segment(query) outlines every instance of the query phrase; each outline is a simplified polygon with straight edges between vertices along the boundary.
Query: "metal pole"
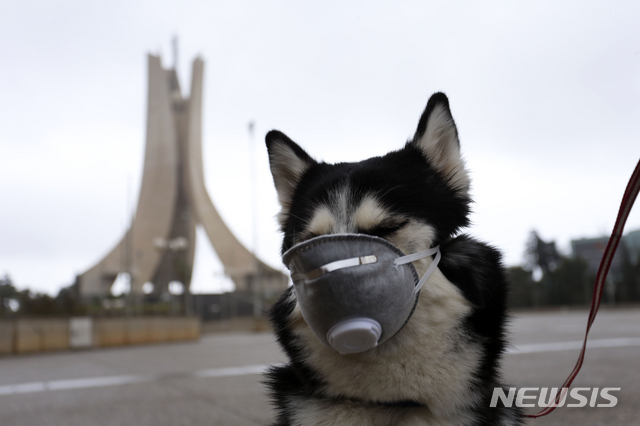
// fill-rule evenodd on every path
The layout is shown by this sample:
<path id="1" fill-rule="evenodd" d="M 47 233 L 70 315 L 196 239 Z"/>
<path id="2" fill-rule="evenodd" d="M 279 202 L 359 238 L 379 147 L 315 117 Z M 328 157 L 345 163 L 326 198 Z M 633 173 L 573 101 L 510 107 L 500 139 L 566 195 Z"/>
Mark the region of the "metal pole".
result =
<path id="1" fill-rule="evenodd" d="M 126 303 L 125 311 L 127 316 L 131 316 L 133 289 L 133 262 L 132 249 L 133 229 L 134 215 L 131 206 L 131 197 L 132 187 L 131 176 L 128 177 L 127 198 L 127 208 L 130 221 L 129 231 L 126 236 L 125 244 L 126 262 L 126 272 L 129 278 L 128 281 L 128 290 L 125 296 L 125 305 Z"/>
<path id="2" fill-rule="evenodd" d="M 254 129 L 255 125 L 254 121 L 250 121 L 248 125 L 250 154 L 251 201 L 252 227 L 252 250 L 254 266 L 254 270 L 251 282 L 251 286 L 253 295 L 253 315 L 256 320 L 262 318 L 262 310 L 261 279 L 257 255 L 258 249 L 258 229 L 257 206 L 257 194 L 255 146 L 254 133 Z"/>

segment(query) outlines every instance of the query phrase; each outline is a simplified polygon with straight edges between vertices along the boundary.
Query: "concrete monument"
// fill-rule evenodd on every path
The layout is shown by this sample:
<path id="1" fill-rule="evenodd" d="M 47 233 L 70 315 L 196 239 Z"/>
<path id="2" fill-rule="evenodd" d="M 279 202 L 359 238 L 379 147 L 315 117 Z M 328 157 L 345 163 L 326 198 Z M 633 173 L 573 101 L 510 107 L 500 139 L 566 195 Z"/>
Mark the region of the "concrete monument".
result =
<path id="1" fill-rule="evenodd" d="M 77 277 L 78 289 L 81 296 L 85 297 L 106 295 L 120 272 L 130 273 L 132 295 L 141 294 L 143 285 L 147 282 L 153 283 L 156 295 L 165 292 L 170 281 L 180 281 L 188 291 L 190 283 L 194 257 L 196 224 L 202 225 L 224 267 L 224 272 L 234 281 L 237 291 L 273 291 L 285 288 L 288 281 L 287 277 L 258 259 L 238 241 L 220 217 L 205 187 L 203 169 L 201 139 L 202 95 L 204 62 L 199 58 L 193 60 L 190 98 L 183 98 L 175 69 L 164 69 L 158 56 L 148 55 L 148 104 L 145 157 L 140 192 L 135 215 L 127 232 L 111 251 L 91 268 Z"/>

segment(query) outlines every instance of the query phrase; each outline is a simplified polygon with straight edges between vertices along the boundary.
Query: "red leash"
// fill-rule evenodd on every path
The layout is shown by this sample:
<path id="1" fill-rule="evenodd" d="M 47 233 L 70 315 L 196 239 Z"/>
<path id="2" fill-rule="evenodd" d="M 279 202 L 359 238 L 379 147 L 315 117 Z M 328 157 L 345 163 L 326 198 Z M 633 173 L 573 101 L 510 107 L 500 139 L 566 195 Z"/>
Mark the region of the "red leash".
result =
<path id="1" fill-rule="evenodd" d="M 582 366 L 586 349 L 588 334 L 597 314 L 600 305 L 605 279 L 608 273 L 615 253 L 621 238 L 626 221 L 640 189 L 640 161 L 639 161 L 630 179 L 626 189 L 612 233 L 606 248 L 596 276 L 595 284 L 593 292 L 590 312 L 583 345 L 577 362 L 571 374 L 562 386 L 562 388 L 569 388 Z M 566 393 L 566 392 L 559 392 L 553 403 L 538 413 L 531 415 L 526 415 L 526 417 L 537 418 L 551 413 L 556 407 L 561 399 Z"/>

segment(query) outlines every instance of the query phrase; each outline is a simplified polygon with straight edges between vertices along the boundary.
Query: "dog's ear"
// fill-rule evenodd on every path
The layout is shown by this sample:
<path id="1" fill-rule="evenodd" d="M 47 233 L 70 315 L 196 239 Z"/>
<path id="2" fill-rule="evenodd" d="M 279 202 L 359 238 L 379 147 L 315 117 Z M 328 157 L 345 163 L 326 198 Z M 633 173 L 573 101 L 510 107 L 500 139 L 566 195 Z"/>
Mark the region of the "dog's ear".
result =
<path id="1" fill-rule="evenodd" d="M 310 166 L 317 163 L 304 150 L 284 134 L 276 130 L 269 131 L 265 138 L 269 157 L 270 167 L 278 197 L 280 203 L 282 208 L 282 213 L 287 213 L 291 206 L 292 199 L 296 188 L 304 174 Z M 283 224 L 283 218 L 281 214 L 280 220 Z"/>
<path id="2" fill-rule="evenodd" d="M 411 144 L 419 148 L 430 164 L 436 168 L 453 188 L 466 194 L 470 186 L 470 179 L 465 167 L 464 161 L 461 156 L 457 129 L 450 110 L 448 99 L 444 93 L 436 93 L 431 96 L 419 121 L 417 129 Z"/>

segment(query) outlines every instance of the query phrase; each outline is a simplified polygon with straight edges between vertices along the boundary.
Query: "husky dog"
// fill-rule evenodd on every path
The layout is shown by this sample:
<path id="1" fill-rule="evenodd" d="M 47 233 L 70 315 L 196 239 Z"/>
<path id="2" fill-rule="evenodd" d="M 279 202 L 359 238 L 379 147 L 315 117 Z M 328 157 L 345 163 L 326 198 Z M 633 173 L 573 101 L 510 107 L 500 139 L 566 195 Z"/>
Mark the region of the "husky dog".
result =
<path id="1" fill-rule="evenodd" d="M 413 314 L 401 330 L 387 341 L 362 353 L 343 355 L 323 344 L 313 333 L 303 318 L 292 286 L 287 289 L 272 309 L 270 315 L 278 341 L 291 361 L 286 365 L 272 368 L 267 374 L 267 382 L 277 413 L 276 425 L 516 425 L 523 423 L 519 408 L 489 407 L 494 388 L 501 387 L 500 360 L 505 348 L 507 282 L 499 251 L 466 235 L 458 235 L 459 230 L 469 225 L 470 179 L 461 156 L 457 131 L 445 94 L 437 93 L 430 98 L 413 137 L 402 149 L 354 163 L 329 164 L 315 160 L 284 134 L 274 130 L 265 135 L 270 165 L 281 208 L 278 218 L 283 234 L 282 253 L 299 243 L 317 236 L 340 233 L 368 234 L 386 239 L 407 255 L 440 245 L 442 258 L 436 270 L 423 287 Z M 421 277 L 433 260 L 427 258 L 413 263 Z"/>

